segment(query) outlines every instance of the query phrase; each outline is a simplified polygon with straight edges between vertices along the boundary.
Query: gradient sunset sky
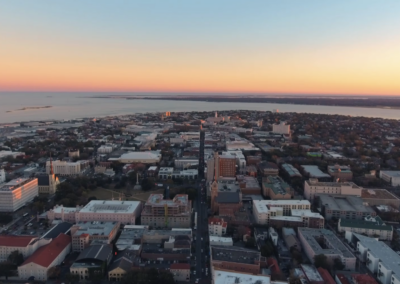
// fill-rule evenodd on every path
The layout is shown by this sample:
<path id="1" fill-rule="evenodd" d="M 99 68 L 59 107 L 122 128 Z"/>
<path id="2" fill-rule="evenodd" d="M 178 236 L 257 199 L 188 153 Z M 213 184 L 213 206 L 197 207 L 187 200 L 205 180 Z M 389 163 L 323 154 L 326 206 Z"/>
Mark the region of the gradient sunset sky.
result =
<path id="1" fill-rule="evenodd" d="M 274 0 L 246 1 L 226 0 L 141 0 L 81 0 L 77 1 L 55 0 L 0 0 L 0 91 L 108 91 L 195 92 L 274 93 L 400 95 L 400 0 Z"/>

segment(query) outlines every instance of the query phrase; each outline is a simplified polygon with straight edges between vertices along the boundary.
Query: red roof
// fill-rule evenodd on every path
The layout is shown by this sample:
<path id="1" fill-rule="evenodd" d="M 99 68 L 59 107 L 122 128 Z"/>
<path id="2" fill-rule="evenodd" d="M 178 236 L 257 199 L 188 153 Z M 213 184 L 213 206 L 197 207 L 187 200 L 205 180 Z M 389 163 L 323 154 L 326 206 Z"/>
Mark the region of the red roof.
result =
<path id="1" fill-rule="evenodd" d="M 185 270 L 190 270 L 190 264 L 186 263 L 174 263 L 170 265 L 170 269 L 175 269 L 182 270 L 187 269 Z"/>
<path id="2" fill-rule="evenodd" d="M 221 218 L 214 217 L 210 217 L 208 220 L 208 224 L 211 225 L 212 223 L 216 225 L 219 223 L 220 223 L 220 225 L 224 226 L 224 223 L 226 226 L 227 222 L 226 222 Z"/>
<path id="3" fill-rule="evenodd" d="M 36 251 L 28 258 L 24 262 L 21 266 L 25 265 L 32 262 L 39 265 L 43 267 L 48 267 L 54 260 L 71 242 L 71 237 L 62 233 L 54 239 L 47 245 L 41 247 Z"/>
<path id="4" fill-rule="evenodd" d="M 27 247 L 32 240 L 36 238 L 37 237 L 27 236 L 0 236 L 0 246 L 17 247 Z"/>
<path id="5" fill-rule="evenodd" d="M 336 283 L 332 277 L 327 270 L 321 267 L 317 268 L 318 271 L 325 282 L 327 284 L 336 284 Z"/>
<path id="6" fill-rule="evenodd" d="M 354 279 L 356 283 L 361 284 L 378 284 L 378 282 L 371 276 L 367 274 L 352 274 L 352 278 Z"/>
<path id="7" fill-rule="evenodd" d="M 281 274 L 281 269 L 280 271 L 279 265 L 276 259 L 272 257 L 268 257 L 270 258 L 267 258 L 267 263 L 271 271 L 271 273 L 276 274 Z"/>
<path id="8" fill-rule="evenodd" d="M 336 275 L 339 280 L 342 284 L 351 284 L 351 283 L 347 278 L 345 275 L 341 274 L 338 274 Z"/>

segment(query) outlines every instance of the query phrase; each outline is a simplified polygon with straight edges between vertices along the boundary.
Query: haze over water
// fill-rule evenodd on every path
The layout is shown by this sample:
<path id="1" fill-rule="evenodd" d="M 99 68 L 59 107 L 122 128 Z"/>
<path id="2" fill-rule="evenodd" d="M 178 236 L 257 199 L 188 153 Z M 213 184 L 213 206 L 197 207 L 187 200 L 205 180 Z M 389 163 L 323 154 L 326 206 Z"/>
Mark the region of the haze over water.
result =
<path id="1" fill-rule="evenodd" d="M 313 113 L 347 115 L 355 116 L 376 117 L 391 119 L 400 119 L 400 110 L 396 109 L 369 108 L 353 107 L 343 107 L 312 105 L 277 104 L 259 103 L 229 103 L 223 102 L 219 103 L 211 102 L 185 101 L 151 100 L 133 100 L 101 98 L 88 98 L 91 96 L 101 96 L 110 95 L 114 93 L 11 93 L 0 93 L 0 123 L 5 123 L 25 121 L 50 120 L 58 120 L 91 117 L 98 117 L 140 113 L 174 111 L 180 112 L 191 111 L 203 111 L 242 110 L 269 111 L 277 109 L 281 112 L 292 112 Z M 50 108 L 40 109 L 18 110 L 27 107 L 43 107 L 46 106 L 53 106 Z M 163 94 L 153 94 L 159 96 Z"/>

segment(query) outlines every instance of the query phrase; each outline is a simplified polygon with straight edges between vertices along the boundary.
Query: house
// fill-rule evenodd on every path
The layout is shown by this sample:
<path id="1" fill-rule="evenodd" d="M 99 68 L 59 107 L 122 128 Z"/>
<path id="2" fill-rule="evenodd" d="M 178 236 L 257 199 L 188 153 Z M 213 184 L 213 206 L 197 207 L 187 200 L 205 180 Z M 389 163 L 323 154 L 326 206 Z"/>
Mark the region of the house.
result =
<path id="1" fill-rule="evenodd" d="M 108 270 L 108 278 L 110 282 L 113 281 L 121 281 L 125 274 L 131 270 L 133 266 L 133 262 L 131 259 L 131 254 L 133 254 L 133 252 L 127 250 L 122 253 L 117 255 L 113 261 L 111 263 Z"/>
<path id="2" fill-rule="evenodd" d="M 190 264 L 188 263 L 174 263 L 170 265 L 170 271 L 173 275 L 176 282 L 189 282 L 190 280 Z"/>
<path id="3" fill-rule="evenodd" d="M 65 258 L 67 254 L 71 251 L 71 237 L 64 234 L 60 234 L 59 236 L 54 239 L 48 244 L 41 247 L 34 253 L 23 262 L 18 268 L 18 274 L 20 279 L 23 280 L 33 277 L 36 280 L 46 281 L 48 277 L 48 273 L 49 269 L 55 266 L 60 264 Z"/>

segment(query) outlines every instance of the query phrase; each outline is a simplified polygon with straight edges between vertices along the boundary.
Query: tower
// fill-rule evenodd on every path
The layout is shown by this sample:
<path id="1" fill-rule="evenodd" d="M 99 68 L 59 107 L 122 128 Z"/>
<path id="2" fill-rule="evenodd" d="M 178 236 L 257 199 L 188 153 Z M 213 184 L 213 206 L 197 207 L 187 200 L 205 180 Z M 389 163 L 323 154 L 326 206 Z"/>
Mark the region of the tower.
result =
<path id="1" fill-rule="evenodd" d="M 204 150 L 205 136 L 205 132 L 202 130 L 200 130 L 200 140 L 199 157 L 198 175 L 198 177 L 200 180 L 204 179 L 204 167 L 205 169 L 204 160 Z"/>

